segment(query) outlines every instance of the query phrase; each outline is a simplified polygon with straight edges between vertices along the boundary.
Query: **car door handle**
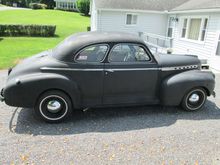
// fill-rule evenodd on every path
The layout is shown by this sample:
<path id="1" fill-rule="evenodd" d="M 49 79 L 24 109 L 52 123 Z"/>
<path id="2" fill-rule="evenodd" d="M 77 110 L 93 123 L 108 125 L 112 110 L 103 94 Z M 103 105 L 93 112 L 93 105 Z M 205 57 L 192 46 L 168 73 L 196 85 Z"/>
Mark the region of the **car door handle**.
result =
<path id="1" fill-rule="evenodd" d="M 115 71 L 111 69 L 107 69 L 106 72 L 114 73 L 113 72 Z"/>
<path id="2" fill-rule="evenodd" d="M 105 74 L 108 75 L 108 73 L 113 73 L 115 71 L 111 69 L 107 69 L 106 71 L 105 69 Z"/>

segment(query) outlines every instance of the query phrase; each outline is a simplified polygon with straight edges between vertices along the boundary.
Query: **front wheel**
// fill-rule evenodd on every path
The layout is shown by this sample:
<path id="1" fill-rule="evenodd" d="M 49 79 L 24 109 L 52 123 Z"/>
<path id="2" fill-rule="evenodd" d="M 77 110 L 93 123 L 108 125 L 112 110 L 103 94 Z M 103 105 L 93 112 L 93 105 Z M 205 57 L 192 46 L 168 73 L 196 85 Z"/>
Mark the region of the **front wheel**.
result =
<path id="1" fill-rule="evenodd" d="M 69 117 L 72 111 L 72 103 L 69 97 L 64 93 L 60 91 L 48 91 L 40 96 L 35 106 L 35 108 L 34 110 L 36 115 L 45 121 L 51 123 L 58 123 Z"/>
<path id="2" fill-rule="evenodd" d="M 207 99 L 207 95 L 206 91 L 202 88 L 195 88 L 191 90 L 184 96 L 184 97 L 182 101 L 182 106 L 184 110 L 189 111 L 196 111 L 201 109 L 204 105 Z"/>

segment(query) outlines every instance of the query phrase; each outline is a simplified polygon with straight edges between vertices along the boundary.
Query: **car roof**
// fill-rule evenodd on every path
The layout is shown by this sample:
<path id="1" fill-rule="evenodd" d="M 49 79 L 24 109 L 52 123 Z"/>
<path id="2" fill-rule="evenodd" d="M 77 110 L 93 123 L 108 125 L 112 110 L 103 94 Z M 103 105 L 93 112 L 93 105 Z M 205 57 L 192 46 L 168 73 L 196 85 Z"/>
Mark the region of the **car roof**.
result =
<path id="1" fill-rule="evenodd" d="M 63 61 L 67 61 L 71 59 L 69 58 L 73 58 L 73 55 L 77 53 L 78 51 L 87 46 L 95 44 L 110 43 L 136 43 L 145 44 L 143 40 L 137 35 L 123 32 L 86 32 L 82 33 L 79 33 L 72 35 L 68 37 L 55 48 L 53 49 L 53 53 L 55 57 Z"/>
<path id="2" fill-rule="evenodd" d="M 142 41 L 140 37 L 137 35 L 129 33 L 121 32 L 86 32 L 84 33 L 79 33 L 71 36 L 67 38 L 67 41 L 73 42 L 77 40 L 79 40 L 76 42 L 81 42 L 83 44 L 94 42 L 128 42 L 140 42 Z"/>

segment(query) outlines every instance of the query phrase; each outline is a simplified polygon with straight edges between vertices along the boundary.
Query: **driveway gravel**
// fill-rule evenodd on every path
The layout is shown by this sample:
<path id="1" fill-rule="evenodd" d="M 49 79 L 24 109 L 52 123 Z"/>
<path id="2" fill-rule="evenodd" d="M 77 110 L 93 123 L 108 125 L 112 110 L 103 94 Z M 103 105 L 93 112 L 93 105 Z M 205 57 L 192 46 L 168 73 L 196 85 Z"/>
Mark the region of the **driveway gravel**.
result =
<path id="1" fill-rule="evenodd" d="M 24 8 L 14 7 L 4 6 L 0 6 L 0 11 L 11 10 L 30 10 L 32 9 Z"/>
<path id="2" fill-rule="evenodd" d="M 32 117 L 32 109 L 26 109 L 10 107 L 0 102 L 0 164 L 51 164 L 55 165 L 68 164 L 80 164 L 84 165 L 101 164 L 126 164 L 169 165 L 220 165 L 220 73 L 217 78 L 216 90 L 217 94 L 216 98 L 210 97 L 205 106 L 201 111 L 191 113 L 185 112 L 178 108 L 174 107 L 164 107 L 156 106 L 121 108 L 93 109 L 83 112 L 78 112 L 67 122 L 60 124 L 47 124 L 39 121 Z M 6 77 L 6 71 L 0 71 L 0 88 L 4 85 Z"/>

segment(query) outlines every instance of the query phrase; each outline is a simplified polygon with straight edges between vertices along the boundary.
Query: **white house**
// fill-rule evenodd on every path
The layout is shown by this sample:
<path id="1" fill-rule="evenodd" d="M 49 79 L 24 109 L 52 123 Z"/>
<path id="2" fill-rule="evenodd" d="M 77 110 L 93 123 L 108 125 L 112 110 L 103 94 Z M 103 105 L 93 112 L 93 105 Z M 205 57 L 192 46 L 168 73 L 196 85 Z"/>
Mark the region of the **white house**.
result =
<path id="1" fill-rule="evenodd" d="M 174 53 L 183 54 L 192 54 L 197 55 L 202 59 L 207 59 L 209 64 L 215 69 L 220 70 L 220 0 L 147 0 L 137 0 L 133 1 L 123 0 L 91 0 L 91 31 L 124 31 L 138 34 L 144 33 L 145 40 L 149 42 L 153 42 L 160 45 L 161 39 L 172 41 L 170 45 L 173 49 Z M 154 38 L 150 41 L 150 37 Z"/>
<path id="2" fill-rule="evenodd" d="M 77 10 L 76 4 L 76 0 L 54 0 L 56 4 L 56 9 L 67 10 L 73 10 L 73 11 Z"/>

